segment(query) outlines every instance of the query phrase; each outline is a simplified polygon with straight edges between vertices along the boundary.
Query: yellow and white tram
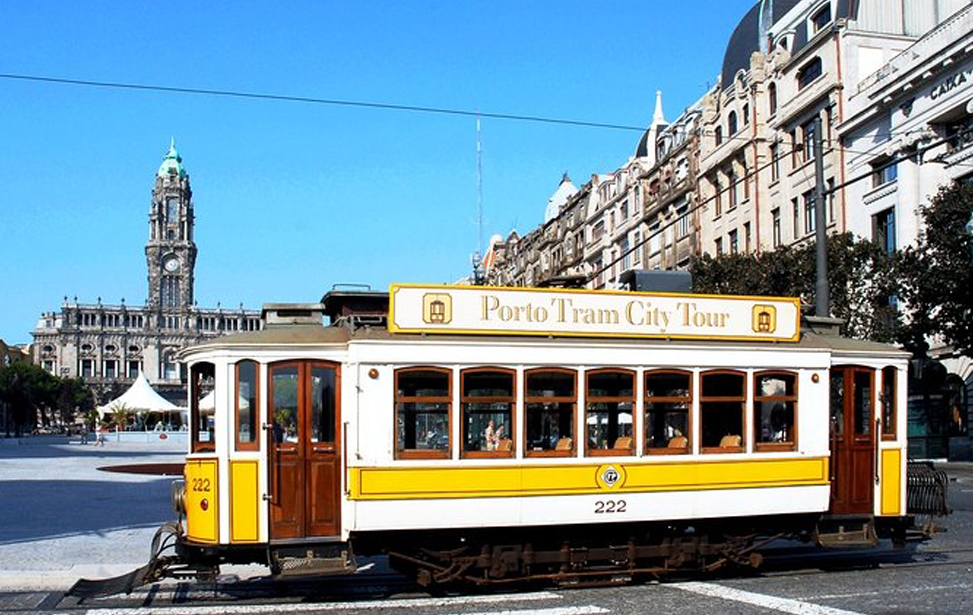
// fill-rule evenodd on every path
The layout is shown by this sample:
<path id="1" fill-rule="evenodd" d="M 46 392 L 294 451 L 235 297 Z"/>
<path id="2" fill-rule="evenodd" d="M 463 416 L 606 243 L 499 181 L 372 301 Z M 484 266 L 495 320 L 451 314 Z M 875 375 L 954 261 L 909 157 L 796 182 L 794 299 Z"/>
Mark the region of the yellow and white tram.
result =
<path id="1" fill-rule="evenodd" d="M 725 563 L 759 564 L 756 548 L 778 535 L 814 539 L 821 544 L 873 544 L 878 536 L 902 537 L 906 526 L 906 353 L 892 347 L 841 338 L 824 323 L 800 326 L 797 300 L 637 293 L 395 285 L 388 294 L 332 292 L 318 305 L 266 305 L 264 329 L 212 340 L 183 352 L 190 372 L 191 448 L 175 500 L 184 520 L 178 531 L 178 555 L 188 563 L 265 562 L 276 572 L 351 570 L 355 554 L 388 553 L 395 565 L 416 570 L 422 583 L 461 581 L 486 583 L 528 578 L 578 579 L 597 574 L 658 573 L 681 566 L 712 568 Z M 215 407 L 205 408 L 198 400 L 215 389 Z"/>

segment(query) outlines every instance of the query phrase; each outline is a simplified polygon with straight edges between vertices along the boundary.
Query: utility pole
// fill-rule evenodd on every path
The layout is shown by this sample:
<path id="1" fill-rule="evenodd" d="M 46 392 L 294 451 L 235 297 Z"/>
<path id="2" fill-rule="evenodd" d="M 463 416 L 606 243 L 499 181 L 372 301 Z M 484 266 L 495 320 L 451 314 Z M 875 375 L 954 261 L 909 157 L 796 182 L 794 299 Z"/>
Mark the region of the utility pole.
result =
<path id="1" fill-rule="evenodd" d="M 830 318 L 830 307 L 827 254 L 827 217 L 824 184 L 824 174 L 822 124 L 820 112 L 814 121 L 814 136 L 815 190 L 814 194 L 815 204 L 816 270 L 815 316 L 822 318 Z"/>

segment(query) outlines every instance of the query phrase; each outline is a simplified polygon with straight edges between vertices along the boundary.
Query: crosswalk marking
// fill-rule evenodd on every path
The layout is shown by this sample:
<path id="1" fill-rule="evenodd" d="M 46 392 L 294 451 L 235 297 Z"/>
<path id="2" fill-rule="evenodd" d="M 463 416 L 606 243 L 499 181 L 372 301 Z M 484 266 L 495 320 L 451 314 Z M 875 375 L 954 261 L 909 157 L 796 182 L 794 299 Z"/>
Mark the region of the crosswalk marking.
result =
<path id="1" fill-rule="evenodd" d="M 808 602 L 756 593 L 710 583 L 696 582 L 668 584 L 667 587 L 672 587 L 700 595 L 719 598 L 758 606 L 793 615 L 862 615 L 856 612 L 824 606 Z"/>

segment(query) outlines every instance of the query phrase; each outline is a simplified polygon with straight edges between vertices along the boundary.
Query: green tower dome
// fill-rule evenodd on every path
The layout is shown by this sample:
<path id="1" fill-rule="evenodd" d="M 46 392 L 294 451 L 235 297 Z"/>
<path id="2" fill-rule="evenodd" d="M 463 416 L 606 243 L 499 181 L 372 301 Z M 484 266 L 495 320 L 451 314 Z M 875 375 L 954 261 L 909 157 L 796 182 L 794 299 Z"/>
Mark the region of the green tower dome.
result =
<path id="1" fill-rule="evenodd" d="M 182 163 L 182 159 L 179 155 L 175 147 L 173 138 L 167 154 L 159 168 L 157 175 L 160 177 L 166 177 L 177 174 L 180 178 L 188 176 Z"/>

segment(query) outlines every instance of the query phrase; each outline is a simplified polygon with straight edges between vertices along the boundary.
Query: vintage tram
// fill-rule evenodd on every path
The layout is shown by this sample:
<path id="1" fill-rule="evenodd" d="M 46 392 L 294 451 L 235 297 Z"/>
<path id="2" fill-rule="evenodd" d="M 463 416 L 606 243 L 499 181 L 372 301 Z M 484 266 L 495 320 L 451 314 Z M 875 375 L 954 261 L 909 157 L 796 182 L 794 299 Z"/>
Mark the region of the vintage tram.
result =
<path id="1" fill-rule="evenodd" d="M 279 575 L 354 571 L 356 556 L 381 553 L 426 584 L 463 582 L 488 585 L 534 578 L 570 582 L 661 574 L 679 568 L 709 570 L 729 564 L 759 566 L 761 546 L 779 537 L 816 541 L 819 545 L 872 546 L 882 536 L 902 541 L 910 521 L 906 509 L 906 371 L 909 354 L 890 346 L 841 338 L 830 320 L 803 320 L 795 299 L 449 286 L 393 285 L 389 293 L 332 291 L 318 304 L 272 304 L 264 307 L 265 329 L 222 337 L 183 351 L 190 375 L 190 441 L 184 479 L 173 487 L 180 523 L 171 526 L 179 562 L 193 566 L 261 562 Z"/>

